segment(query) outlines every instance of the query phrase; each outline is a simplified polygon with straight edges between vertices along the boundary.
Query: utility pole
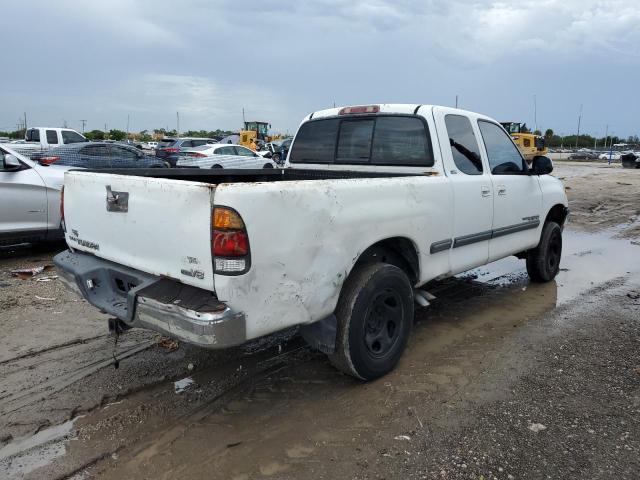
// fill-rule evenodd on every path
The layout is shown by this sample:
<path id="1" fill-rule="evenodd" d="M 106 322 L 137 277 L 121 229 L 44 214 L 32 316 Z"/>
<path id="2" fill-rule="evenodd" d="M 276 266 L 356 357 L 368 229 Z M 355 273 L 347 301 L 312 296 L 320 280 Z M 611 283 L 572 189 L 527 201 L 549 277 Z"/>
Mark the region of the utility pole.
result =
<path id="1" fill-rule="evenodd" d="M 180 135 L 180 127 L 179 112 L 176 112 L 177 122 L 177 135 L 175 136 L 179 137 Z"/>
<path id="2" fill-rule="evenodd" d="M 456 94 L 455 99 L 455 108 L 458 108 L 458 94 Z"/>
<path id="3" fill-rule="evenodd" d="M 84 133 L 85 129 L 85 127 L 87 120 L 83 119 L 80 120 L 80 121 L 82 124 L 82 133 Z"/>
<path id="4" fill-rule="evenodd" d="M 581 118 L 583 109 L 583 105 L 581 103 L 580 107 L 580 111 L 578 119 L 578 123 L 576 139 L 576 150 L 578 147 L 578 142 L 580 134 L 580 130 Z"/>
<path id="5" fill-rule="evenodd" d="M 605 134 L 605 140 L 604 145 L 606 151 L 608 140 L 608 124 L 606 125 Z"/>
<path id="6" fill-rule="evenodd" d="M 26 135 L 27 123 L 27 116 L 25 111 L 24 114 L 24 125 L 25 133 Z"/>
<path id="7" fill-rule="evenodd" d="M 107 123 L 105 123 L 104 129 L 105 139 L 108 139 L 107 127 Z"/>
<path id="8" fill-rule="evenodd" d="M 243 106 L 242 110 L 243 126 L 244 129 L 244 124 L 246 123 L 245 116 L 245 111 Z"/>
<path id="9" fill-rule="evenodd" d="M 538 131 L 537 120 L 537 98 L 536 94 L 533 95 L 534 105 L 534 133 L 537 129 Z"/>
<path id="10" fill-rule="evenodd" d="M 128 138 L 129 132 L 129 120 L 130 116 L 128 113 L 127 118 L 127 126 L 126 130 L 127 136 Z"/>

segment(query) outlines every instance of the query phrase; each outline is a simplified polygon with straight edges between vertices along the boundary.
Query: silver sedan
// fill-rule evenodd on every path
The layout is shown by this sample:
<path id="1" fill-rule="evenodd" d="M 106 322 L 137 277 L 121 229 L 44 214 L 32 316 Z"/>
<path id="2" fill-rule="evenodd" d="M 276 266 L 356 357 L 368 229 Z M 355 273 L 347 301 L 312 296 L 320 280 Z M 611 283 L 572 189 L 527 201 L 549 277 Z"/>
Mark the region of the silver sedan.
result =
<path id="1" fill-rule="evenodd" d="M 215 168 L 238 169 L 247 169 L 274 168 L 276 165 L 272 160 L 262 157 L 244 146 L 232 144 L 209 144 L 192 148 L 182 149 L 176 166 L 181 167 Z"/>

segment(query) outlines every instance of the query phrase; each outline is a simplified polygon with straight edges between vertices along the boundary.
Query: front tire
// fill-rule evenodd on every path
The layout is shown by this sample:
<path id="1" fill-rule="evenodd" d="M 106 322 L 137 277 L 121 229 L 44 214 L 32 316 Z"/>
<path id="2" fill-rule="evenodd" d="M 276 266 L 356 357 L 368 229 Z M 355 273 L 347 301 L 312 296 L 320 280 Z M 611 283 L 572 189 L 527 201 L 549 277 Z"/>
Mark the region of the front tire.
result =
<path id="1" fill-rule="evenodd" d="M 562 229 L 557 223 L 550 221 L 545 223 L 542 232 L 540 241 L 537 247 L 528 252 L 526 263 L 527 272 L 532 282 L 543 283 L 553 280 L 558 275 L 562 251 Z"/>
<path id="2" fill-rule="evenodd" d="M 405 348 L 413 325 L 413 289 L 406 273 L 396 266 L 382 263 L 358 266 L 344 284 L 335 313 L 338 323 L 335 353 L 329 355 L 330 362 L 337 368 L 345 373 L 366 381 L 378 378 L 393 370 Z"/>

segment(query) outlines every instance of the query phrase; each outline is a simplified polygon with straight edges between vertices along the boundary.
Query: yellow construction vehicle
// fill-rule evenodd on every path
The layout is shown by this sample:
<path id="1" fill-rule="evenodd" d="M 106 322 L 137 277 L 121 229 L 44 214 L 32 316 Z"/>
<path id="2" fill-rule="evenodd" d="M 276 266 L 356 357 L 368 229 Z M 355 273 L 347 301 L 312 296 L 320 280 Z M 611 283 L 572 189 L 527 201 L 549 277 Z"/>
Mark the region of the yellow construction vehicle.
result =
<path id="1" fill-rule="evenodd" d="M 252 140 L 257 142 L 258 141 L 265 143 L 271 142 L 280 139 L 282 135 L 269 135 L 270 124 L 266 122 L 252 121 L 244 121 L 244 129 L 240 133 L 240 145 L 248 147 L 250 146 Z"/>
<path id="2" fill-rule="evenodd" d="M 545 142 L 545 140 L 542 136 L 523 131 L 523 124 L 516 122 L 501 122 L 501 124 L 510 135 L 527 161 L 531 161 L 536 156 L 546 156 L 548 152 Z"/>

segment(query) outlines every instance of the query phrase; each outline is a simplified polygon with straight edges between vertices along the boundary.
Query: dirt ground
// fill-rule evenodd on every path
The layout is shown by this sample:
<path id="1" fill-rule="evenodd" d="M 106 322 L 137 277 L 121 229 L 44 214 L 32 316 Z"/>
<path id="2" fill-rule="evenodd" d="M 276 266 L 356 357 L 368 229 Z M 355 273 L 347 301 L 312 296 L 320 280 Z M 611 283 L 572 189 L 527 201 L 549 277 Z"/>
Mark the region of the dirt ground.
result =
<path id="1" fill-rule="evenodd" d="M 529 284 L 523 262 L 513 257 L 427 287 L 438 298 L 427 308 L 416 310 L 416 325 L 407 350 L 395 372 L 367 385 L 334 371 L 324 356 L 309 349 L 292 330 L 235 349 L 211 352 L 176 343 L 145 331 L 131 331 L 115 342 L 107 333 L 106 317 L 78 297 L 66 291 L 51 270 L 23 280 L 10 274 L 16 268 L 48 265 L 58 248 L 1 253 L 0 261 L 0 477 L 9 479 L 164 478 L 251 479 L 349 478 L 358 479 L 637 479 L 640 473 L 640 172 L 600 164 L 556 162 L 554 174 L 565 181 L 572 215 L 565 231 L 562 269 L 555 281 L 544 285 Z"/>

